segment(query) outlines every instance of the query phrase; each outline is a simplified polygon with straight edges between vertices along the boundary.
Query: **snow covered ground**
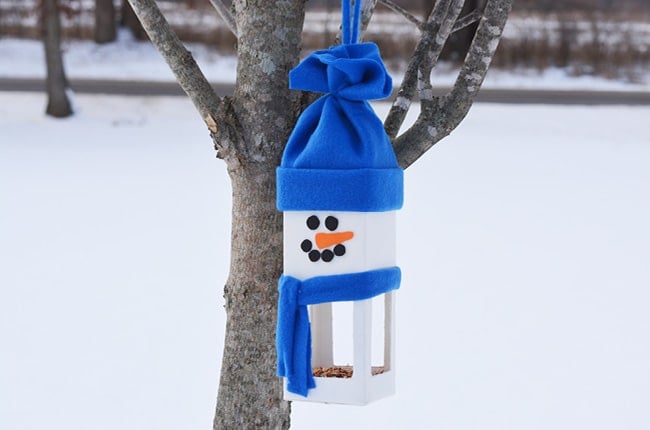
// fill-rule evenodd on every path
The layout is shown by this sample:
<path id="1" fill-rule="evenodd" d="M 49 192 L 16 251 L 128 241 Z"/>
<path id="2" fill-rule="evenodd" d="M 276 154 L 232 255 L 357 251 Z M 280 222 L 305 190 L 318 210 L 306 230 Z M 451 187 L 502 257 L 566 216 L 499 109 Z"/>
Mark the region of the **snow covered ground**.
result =
<path id="1" fill-rule="evenodd" d="M 398 294 L 397 395 L 367 407 L 354 407 L 293 403 L 293 429 L 435 429 L 646 430 L 650 425 L 650 247 L 650 168 L 650 107 L 577 107 L 480 104 L 474 107 L 459 129 L 406 171 L 406 204 L 399 217 L 398 255 L 405 279 Z M 15 430 L 169 430 L 211 428 L 225 324 L 220 291 L 228 273 L 230 192 L 224 164 L 215 158 L 209 135 L 185 98 L 136 98 L 78 95 L 78 115 L 57 121 L 44 117 L 45 98 L 42 94 L 0 93 L 0 428 Z M 378 103 L 382 115 L 388 107 Z"/>
<path id="2" fill-rule="evenodd" d="M 98 45 L 89 41 L 68 41 L 64 43 L 64 59 L 68 76 L 72 78 L 167 81 L 174 80 L 172 73 L 154 48 L 147 42 L 134 41 L 127 31 L 120 31 L 118 43 L 103 45 Z M 534 70 L 524 70 L 508 71 L 493 69 L 489 71 L 484 88 L 500 88 L 588 90 L 650 91 L 650 71 L 639 71 L 638 83 L 610 80 L 601 77 L 589 76 L 573 76 L 565 69 L 551 68 L 541 72 Z M 39 41 L 9 38 L 0 38 L 0 77 L 44 78 L 45 72 L 43 48 Z M 236 57 L 224 56 L 199 44 L 190 44 L 189 47 L 208 79 L 214 82 L 234 82 L 236 74 Z M 449 65 L 441 64 L 438 71 L 433 74 L 433 84 L 437 86 L 449 86 L 454 82 L 457 72 Z M 396 82 L 401 79 L 400 73 L 396 72 L 392 74 Z"/>

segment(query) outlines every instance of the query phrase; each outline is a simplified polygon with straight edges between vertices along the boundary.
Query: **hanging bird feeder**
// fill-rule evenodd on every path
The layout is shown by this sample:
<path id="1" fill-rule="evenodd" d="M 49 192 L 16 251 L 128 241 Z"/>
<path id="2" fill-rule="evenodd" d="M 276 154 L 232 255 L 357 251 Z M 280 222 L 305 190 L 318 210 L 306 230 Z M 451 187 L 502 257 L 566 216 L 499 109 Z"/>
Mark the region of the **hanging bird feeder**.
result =
<path id="1" fill-rule="evenodd" d="M 284 214 L 284 272 L 279 281 L 278 326 L 277 331 L 278 374 L 285 379 L 285 399 L 348 404 L 364 404 L 393 394 L 395 389 L 394 346 L 394 291 L 399 287 L 401 276 L 395 257 L 395 218 L 403 200 L 403 174 L 381 122 L 367 101 L 388 97 L 392 90 L 392 81 L 385 69 L 376 45 L 372 43 L 357 43 L 361 2 L 356 0 L 352 19 L 350 12 L 350 0 L 343 0 L 343 45 L 312 53 L 290 73 L 290 88 L 323 93 L 321 97 L 304 111 L 287 143 L 277 175 L 277 206 Z M 334 363 L 332 302 L 353 301 L 352 324 L 353 356 L 350 363 Z M 373 326 L 372 297 L 384 297 L 383 326 Z M 372 366 L 372 340 L 383 336 L 383 364 Z M 373 337 L 373 330 L 383 335 Z"/>

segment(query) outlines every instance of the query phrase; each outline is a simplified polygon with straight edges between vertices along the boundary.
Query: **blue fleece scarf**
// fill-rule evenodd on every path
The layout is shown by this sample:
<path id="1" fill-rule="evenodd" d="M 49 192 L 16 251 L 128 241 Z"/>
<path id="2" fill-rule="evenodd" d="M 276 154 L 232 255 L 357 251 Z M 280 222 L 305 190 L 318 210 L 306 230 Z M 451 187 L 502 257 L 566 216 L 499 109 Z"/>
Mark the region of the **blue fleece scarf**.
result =
<path id="1" fill-rule="evenodd" d="M 370 271 L 310 278 L 302 281 L 290 276 L 282 275 L 279 281 L 279 298 L 276 343 L 278 358 L 278 375 L 288 378 L 287 390 L 307 397 L 308 390 L 315 387 L 311 364 L 311 333 L 307 305 L 341 301 L 365 300 L 399 288 L 401 276 L 398 266 Z"/>

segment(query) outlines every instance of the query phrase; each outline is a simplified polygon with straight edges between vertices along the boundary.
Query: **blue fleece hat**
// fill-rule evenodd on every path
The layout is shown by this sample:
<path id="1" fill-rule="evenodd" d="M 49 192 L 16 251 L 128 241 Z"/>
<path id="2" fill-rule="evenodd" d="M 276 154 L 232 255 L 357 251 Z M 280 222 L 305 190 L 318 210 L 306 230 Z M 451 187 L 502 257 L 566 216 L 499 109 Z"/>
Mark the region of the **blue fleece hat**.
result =
<path id="1" fill-rule="evenodd" d="M 302 113 L 287 143 L 277 175 L 277 206 L 280 211 L 319 210 L 376 212 L 400 209 L 403 201 L 403 172 L 397 162 L 390 140 L 368 101 L 386 98 L 392 93 L 392 81 L 385 68 L 375 43 L 347 43 L 342 45 L 314 52 L 290 72 L 289 80 L 290 88 L 326 93 Z M 355 41 L 356 34 L 347 38 Z"/>

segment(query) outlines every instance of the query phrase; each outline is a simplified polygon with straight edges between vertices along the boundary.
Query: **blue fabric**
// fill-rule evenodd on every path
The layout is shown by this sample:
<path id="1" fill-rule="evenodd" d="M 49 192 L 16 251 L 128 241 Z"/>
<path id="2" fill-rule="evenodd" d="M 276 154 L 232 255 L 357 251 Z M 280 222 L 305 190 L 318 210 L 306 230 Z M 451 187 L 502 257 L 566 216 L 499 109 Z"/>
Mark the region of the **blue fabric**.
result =
<path id="1" fill-rule="evenodd" d="M 277 175 L 278 183 L 278 196 L 277 205 L 280 210 L 311 210 L 322 209 L 352 211 L 357 210 L 357 205 L 342 204 L 337 195 L 330 192 L 332 186 L 342 183 L 341 187 L 360 196 L 367 192 L 378 199 L 365 198 L 364 211 L 380 211 L 400 209 L 403 199 L 403 177 L 389 139 L 384 130 L 383 125 L 370 106 L 368 100 L 385 98 L 392 93 L 392 81 L 383 64 L 377 46 L 372 43 L 354 43 L 314 52 L 290 72 L 290 88 L 326 93 L 302 113 L 287 143 Z M 310 175 L 335 185 L 319 185 L 315 180 L 301 181 Z M 369 176 L 363 169 L 377 169 L 368 183 Z M 310 201 L 319 201 L 319 207 L 305 206 Z M 383 189 L 375 189 L 380 184 L 384 184 Z M 304 200 L 294 195 L 310 197 Z M 323 171 L 327 171 L 327 177 L 323 178 Z"/>
<path id="2" fill-rule="evenodd" d="M 277 180 L 278 206 L 280 210 L 298 210 L 306 208 L 317 210 L 368 212 L 379 212 L 399 209 L 403 203 L 403 194 L 401 186 L 403 182 L 403 171 L 399 169 L 368 169 L 334 170 L 316 169 L 312 170 L 302 169 L 277 169 Z M 294 184 L 298 184 L 310 192 L 296 193 Z M 358 193 L 361 188 L 365 191 Z"/>
<path id="3" fill-rule="evenodd" d="M 278 376 L 287 377 L 287 390 L 306 397 L 308 390 L 315 387 L 311 364 L 311 333 L 307 305 L 339 301 L 364 300 L 399 288 L 402 273 L 398 267 L 392 267 L 363 272 L 328 276 L 314 277 L 301 281 L 293 277 L 282 275 L 279 281 L 279 298 L 276 342 L 278 361 Z"/>

